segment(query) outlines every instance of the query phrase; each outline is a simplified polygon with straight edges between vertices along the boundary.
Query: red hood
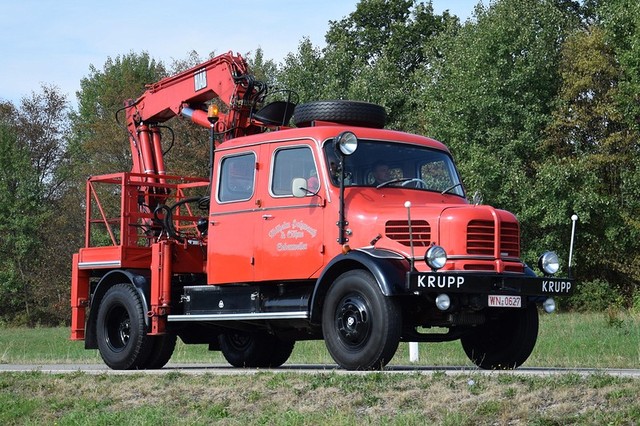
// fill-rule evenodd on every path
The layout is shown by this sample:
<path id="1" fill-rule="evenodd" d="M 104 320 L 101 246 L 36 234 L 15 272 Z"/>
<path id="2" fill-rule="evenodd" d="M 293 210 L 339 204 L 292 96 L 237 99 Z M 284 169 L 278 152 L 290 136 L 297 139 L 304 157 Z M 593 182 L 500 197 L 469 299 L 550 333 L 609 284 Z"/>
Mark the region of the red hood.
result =
<path id="1" fill-rule="evenodd" d="M 407 200 L 411 202 L 410 212 L 411 224 L 415 254 L 421 256 L 427 246 L 434 244 L 442 245 L 450 256 L 477 255 L 501 257 L 519 257 L 519 227 L 516 217 L 509 212 L 484 205 L 471 205 L 459 196 L 408 190 L 391 189 L 387 191 L 382 190 L 358 188 L 358 191 L 348 191 L 346 195 L 347 217 L 353 234 L 349 237 L 351 248 L 370 246 L 374 240 L 376 248 L 384 248 L 410 255 L 408 209 L 404 207 Z M 513 247 L 505 248 L 509 238 Z M 505 232 L 509 236 L 505 240 Z"/>

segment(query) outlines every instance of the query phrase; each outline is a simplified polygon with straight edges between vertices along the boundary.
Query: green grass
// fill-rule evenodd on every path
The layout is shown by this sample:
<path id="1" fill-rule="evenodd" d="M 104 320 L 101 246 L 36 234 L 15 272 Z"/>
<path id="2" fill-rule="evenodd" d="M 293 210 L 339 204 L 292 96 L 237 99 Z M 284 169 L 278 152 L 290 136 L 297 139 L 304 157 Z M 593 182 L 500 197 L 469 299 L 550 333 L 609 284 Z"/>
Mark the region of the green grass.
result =
<path id="1" fill-rule="evenodd" d="M 366 375 L 328 373 L 306 374 L 265 372 L 256 374 L 231 376 L 174 374 L 158 376 L 141 374 L 121 375 L 73 373 L 60 375 L 32 372 L 28 373 L 0 373 L 0 424 L 109 425 L 113 424 L 198 425 L 220 424 L 225 425 L 263 424 L 268 425 L 367 424 L 414 425 L 538 424 L 543 425 L 576 424 L 636 424 L 640 419 L 640 380 L 598 375 L 583 377 L 573 374 L 552 377 L 464 374 L 398 374 L 374 373 Z"/>
<path id="2" fill-rule="evenodd" d="M 584 377 L 574 373 L 540 377 L 509 374 L 448 373 L 444 370 L 426 373 L 418 371 L 400 375 L 381 372 L 362 374 L 263 372 L 247 375 L 186 374 L 176 371 L 161 375 L 132 374 L 126 375 L 72 373 L 64 374 L 47 374 L 39 372 L 0 373 L 0 425 L 42 424 L 75 425 L 147 424 L 160 425 L 228 425 L 263 424 L 268 425 L 365 424 L 416 425 L 432 424 L 449 425 L 505 424 L 557 425 L 562 424 L 640 424 L 640 380 L 597 374 Z M 640 317 L 628 313 L 608 314 L 572 314 L 542 315 L 538 344 L 525 366 L 640 368 Z M 102 363 L 96 350 L 84 351 L 83 342 L 70 342 L 68 328 L 0 329 L 0 362 L 34 364 L 61 363 Z M 470 365 L 458 342 L 420 344 L 420 364 L 429 366 Z M 179 344 L 172 359 L 174 363 L 225 363 L 220 353 L 208 351 L 205 346 Z M 289 363 L 333 364 L 322 342 L 298 342 Z M 408 364 L 408 347 L 403 343 L 391 364 Z"/>
<path id="3" fill-rule="evenodd" d="M 534 351 L 524 366 L 580 367 L 603 368 L 640 368 L 640 315 L 627 313 L 610 314 L 600 313 L 572 313 L 566 314 L 541 315 L 539 338 Z M 69 328 L 7 328 L 0 330 L 0 363 L 28 364 L 79 363 L 103 363 L 96 350 L 84 350 L 84 342 L 69 341 Z M 458 341 L 442 343 L 425 343 L 419 345 L 420 357 L 419 365 L 440 366 L 471 366 Z M 304 341 L 298 342 L 288 363 L 299 364 L 334 364 L 322 341 Z M 217 364 L 226 362 L 219 352 L 210 352 L 205 345 L 185 345 L 179 341 L 171 361 L 173 363 L 200 363 Z M 408 344 L 402 343 L 391 364 L 409 365 Z"/>

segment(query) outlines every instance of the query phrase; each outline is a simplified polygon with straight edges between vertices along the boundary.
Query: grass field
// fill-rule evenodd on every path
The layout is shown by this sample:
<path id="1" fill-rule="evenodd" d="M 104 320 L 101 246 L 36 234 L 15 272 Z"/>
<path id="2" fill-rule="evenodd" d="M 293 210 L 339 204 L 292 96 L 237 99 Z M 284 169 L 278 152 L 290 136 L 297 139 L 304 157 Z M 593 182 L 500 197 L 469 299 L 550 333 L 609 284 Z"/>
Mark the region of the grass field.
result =
<path id="1" fill-rule="evenodd" d="M 329 372 L 316 374 L 263 372 L 249 375 L 189 375 L 177 372 L 155 375 L 136 374 L 126 375 L 72 373 L 58 375 L 34 372 L 0 374 L 0 424 L 113 425 L 254 425 L 378 425 L 486 425 L 516 424 L 539 425 L 631 425 L 640 423 L 640 380 L 601 375 L 582 377 L 576 374 L 542 377 L 506 375 L 452 374 L 437 372 L 427 375 L 415 373 L 402 374 L 372 373 L 364 375 Z"/>
<path id="2" fill-rule="evenodd" d="M 640 424 L 640 379 L 629 379 L 597 374 L 585 377 L 572 373 L 555 376 L 539 377 L 504 374 L 481 375 L 477 373 L 411 372 L 404 374 L 338 374 L 329 370 L 325 373 L 307 374 L 263 372 L 247 375 L 190 375 L 174 371 L 161 375 L 122 375 L 73 373 L 57 375 L 38 372 L 20 373 L 0 373 L 0 424 L 114 425 L 119 424 L 190 425 L 194 424 L 337 425 L 370 424 L 418 425 L 431 424 L 454 425 L 499 424 L 561 425 L 568 424 Z M 572 314 L 543 315 L 538 343 L 526 366 L 640 368 L 640 316 L 630 314 Z M 82 342 L 68 341 L 69 330 L 65 328 L 17 329 L 0 329 L 0 363 L 102 363 L 97 351 L 84 351 Z M 434 366 L 471 366 L 458 342 L 420 345 L 420 364 Z M 289 363 L 333 363 L 322 342 L 298 342 Z M 223 363 L 222 356 L 203 347 L 179 344 L 171 362 Z M 408 348 L 403 344 L 391 364 L 408 364 Z"/>

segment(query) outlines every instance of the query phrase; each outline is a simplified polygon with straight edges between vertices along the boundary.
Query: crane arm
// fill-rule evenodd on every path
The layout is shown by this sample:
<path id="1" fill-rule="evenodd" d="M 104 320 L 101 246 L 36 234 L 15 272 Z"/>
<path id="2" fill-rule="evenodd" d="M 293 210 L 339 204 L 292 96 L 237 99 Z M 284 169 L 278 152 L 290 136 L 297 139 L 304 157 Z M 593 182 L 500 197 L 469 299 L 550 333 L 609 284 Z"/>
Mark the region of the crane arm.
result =
<path id="1" fill-rule="evenodd" d="M 161 175 L 165 173 L 160 132 L 156 125 L 179 115 L 186 117 L 198 125 L 214 129 L 225 140 L 248 134 L 259 133 L 266 124 L 251 119 L 251 113 L 256 104 L 262 102 L 266 93 L 266 84 L 255 80 L 249 72 L 247 64 L 241 55 L 229 52 L 213 58 L 190 69 L 147 86 L 147 90 L 136 100 L 128 100 L 125 104 L 127 125 L 133 158 L 132 172 Z M 204 108 L 205 103 L 216 99 L 222 106 L 222 110 L 214 117 L 210 116 Z"/>

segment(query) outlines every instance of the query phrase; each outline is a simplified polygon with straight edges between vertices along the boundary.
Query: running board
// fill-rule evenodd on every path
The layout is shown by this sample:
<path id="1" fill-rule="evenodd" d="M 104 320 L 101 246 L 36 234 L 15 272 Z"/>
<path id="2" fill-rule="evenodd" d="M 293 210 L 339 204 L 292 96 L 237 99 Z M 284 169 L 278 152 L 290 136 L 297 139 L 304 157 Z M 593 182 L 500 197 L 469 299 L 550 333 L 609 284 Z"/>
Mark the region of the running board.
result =
<path id="1" fill-rule="evenodd" d="M 183 322 L 204 321 L 208 322 L 231 321 L 242 321 L 265 320 L 279 320 L 302 319 L 308 319 L 310 314 L 306 311 L 278 312 L 256 313 L 219 314 L 205 314 L 183 315 L 168 315 L 167 321 L 172 322 Z"/>

